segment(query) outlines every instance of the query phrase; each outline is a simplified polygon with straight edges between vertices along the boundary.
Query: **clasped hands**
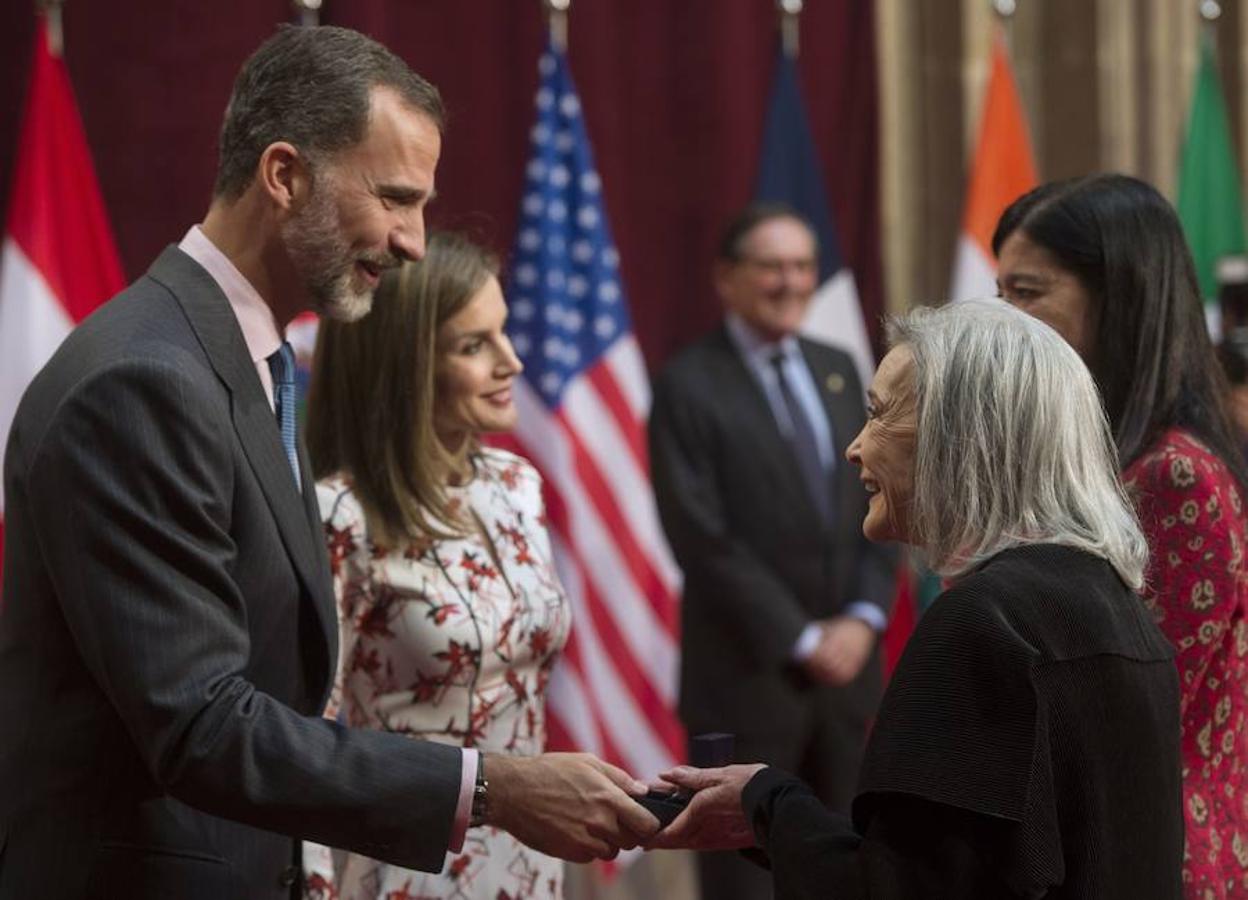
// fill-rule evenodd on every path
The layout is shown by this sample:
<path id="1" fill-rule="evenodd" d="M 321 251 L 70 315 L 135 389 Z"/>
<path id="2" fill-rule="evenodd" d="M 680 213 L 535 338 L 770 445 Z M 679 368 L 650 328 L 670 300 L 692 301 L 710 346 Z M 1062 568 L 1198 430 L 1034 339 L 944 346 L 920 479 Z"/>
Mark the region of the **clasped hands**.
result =
<path id="1" fill-rule="evenodd" d="M 580 753 L 549 753 L 529 758 L 488 755 L 484 765 L 490 788 L 488 823 L 508 831 L 524 843 L 544 853 L 575 862 L 614 858 L 620 851 L 640 846 L 649 849 L 732 849 L 754 846 L 754 837 L 740 804 L 744 786 L 763 765 L 737 765 L 714 769 L 678 767 L 662 774 L 657 785 L 693 793 L 687 808 L 662 831 L 656 818 L 637 802 L 651 787 L 592 755 Z"/>
<path id="2" fill-rule="evenodd" d="M 663 773 L 655 787 L 678 789 L 691 796 L 685 809 L 669 824 L 645 843 L 646 849 L 732 850 L 756 846 L 755 834 L 742 806 L 742 794 L 748 782 L 766 766 L 756 763 L 701 769 L 682 765 Z"/>

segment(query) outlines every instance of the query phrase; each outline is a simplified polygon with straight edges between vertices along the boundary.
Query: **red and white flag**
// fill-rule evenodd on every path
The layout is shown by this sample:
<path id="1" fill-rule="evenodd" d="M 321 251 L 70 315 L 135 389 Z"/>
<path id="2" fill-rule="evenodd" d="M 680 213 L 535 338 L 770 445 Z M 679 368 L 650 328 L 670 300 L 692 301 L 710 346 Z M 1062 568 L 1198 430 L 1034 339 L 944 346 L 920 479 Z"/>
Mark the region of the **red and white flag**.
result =
<path id="1" fill-rule="evenodd" d="M 124 286 L 124 277 L 107 219 L 64 61 L 51 51 L 48 22 L 41 16 L 36 29 L 31 76 L 22 126 L 0 264 L 0 464 L 16 407 L 27 385 L 75 324 Z M 2 538 L 3 488 L 0 484 L 0 534 Z"/>
<path id="2" fill-rule="evenodd" d="M 985 96 L 976 151 L 969 170 L 969 180 L 950 298 L 955 301 L 996 296 L 996 265 L 991 246 L 991 238 L 1000 215 L 1012 201 L 1037 185 L 1037 177 L 1026 120 L 1013 75 L 1003 34 L 999 30 L 994 38 L 989 79 Z"/>

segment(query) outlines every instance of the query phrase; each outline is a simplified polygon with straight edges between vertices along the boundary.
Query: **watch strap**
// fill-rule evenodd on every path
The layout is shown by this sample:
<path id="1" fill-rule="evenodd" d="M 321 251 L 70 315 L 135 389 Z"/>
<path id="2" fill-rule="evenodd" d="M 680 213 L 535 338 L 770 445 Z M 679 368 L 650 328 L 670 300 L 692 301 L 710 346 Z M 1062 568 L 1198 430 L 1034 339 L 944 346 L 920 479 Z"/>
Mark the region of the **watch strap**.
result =
<path id="1" fill-rule="evenodd" d="M 484 767 L 485 753 L 477 752 L 477 767 L 476 778 L 473 790 L 469 822 L 470 828 L 485 824 L 488 813 L 488 782 L 485 776 Z"/>

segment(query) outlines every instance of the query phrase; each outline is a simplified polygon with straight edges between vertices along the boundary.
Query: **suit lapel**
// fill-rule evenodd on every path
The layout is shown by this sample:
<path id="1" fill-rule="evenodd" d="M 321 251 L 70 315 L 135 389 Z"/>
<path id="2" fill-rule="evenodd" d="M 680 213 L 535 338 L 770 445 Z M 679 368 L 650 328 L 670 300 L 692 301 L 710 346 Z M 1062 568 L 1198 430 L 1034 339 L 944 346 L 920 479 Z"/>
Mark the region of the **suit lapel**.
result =
<path id="1" fill-rule="evenodd" d="M 317 499 L 315 483 L 313 479 L 313 467 L 304 443 L 301 439 L 297 445 L 301 477 L 301 498 L 303 502 L 305 516 L 310 525 L 313 536 L 312 544 L 316 571 L 328 573 L 330 569 L 324 530 Z M 328 596 L 329 603 L 326 622 L 333 630 L 333 635 L 337 636 L 337 617 L 336 604 L 331 592 Z"/>
<path id="2" fill-rule="evenodd" d="M 849 495 L 845 488 L 847 480 L 852 485 L 857 479 L 857 472 L 846 460 L 844 454 L 862 426 L 860 388 L 856 378 L 851 378 L 835 364 L 836 357 L 830 353 L 821 351 L 819 346 L 802 339 L 800 343 L 804 359 L 809 367 L 832 430 L 833 451 L 836 473 L 828 488 L 834 492 L 833 503 Z"/>
<path id="3" fill-rule="evenodd" d="M 718 349 L 721 360 L 721 374 L 724 391 L 723 395 L 732 406 L 732 417 L 745 434 L 750 434 L 766 454 L 772 469 L 783 473 L 781 477 L 791 493 L 801 499 L 802 508 L 807 510 L 813 527 L 822 527 L 822 518 L 810 496 L 791 444 L 781 431 L 763 389 L 741 356 L 724 326 L 720 327 Z"/>
<path id="4" fill-rule="evenodd" d="M 295 485 L 274 413 L 269 405 L 234 312 L 215 281 L 200 266 L 175 247 L 168 248 L 154 263 L 149 274 L 173 292 L 193 327 L 215 372 L 230 391 L 233 422 L 237 436 L 272 512 L 286 550 L 313 603 L 330 647 L 336 646 L 337 625 L 328 564 L 310 477 L 311 466 L 300 442 L 301 489 Z"/>

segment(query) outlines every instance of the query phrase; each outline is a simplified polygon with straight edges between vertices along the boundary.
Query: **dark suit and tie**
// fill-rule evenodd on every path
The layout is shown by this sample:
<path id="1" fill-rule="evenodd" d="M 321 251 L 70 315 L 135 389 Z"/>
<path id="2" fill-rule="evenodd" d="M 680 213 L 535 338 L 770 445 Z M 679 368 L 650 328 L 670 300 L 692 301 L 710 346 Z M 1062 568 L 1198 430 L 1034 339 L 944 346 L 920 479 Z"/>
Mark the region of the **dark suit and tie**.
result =
<path id="1" fill-rule="evenodd" d="M 729 321 L 677 355 L 656 380 L 650 430 L 653 481 L 665 531 L 684 573 L 680 709 L 688 732 L 727 731 L 736 734 L 736 759 L 767 762 L 802 775 L 832 808 L 848 809 L 868 726 L 883 688 L 874 634 L 885 625 L 893 588 L 892 553 L 867 542 L 861 532 L 867 498 L 856 471 L 843 460 L 844 449 L 864 424 L 862 389 L 848 354 L 792 335 L 813 287 L 813 245 L 803 224 L 786 212 L 755 220 L 722 250 L 716 283 L 729 308 Z M 710 854 L 701 860 L 704 899 L 769 897 L 768 874 L 732 854 Z M 827 627 L 856 630 L 860 657 L 821 668 L 819 645 Z"/>
<path id="2" fill-rule="evenodd" d="M 287 898 L 296 879 L 293 833 L 424 868 L 440 867 L 459 790 L 460 751 L 380 733 L 352 732 L 319 718 L 334 670 L 337 625 L 306 456 L 301 491 L 295 484 L 278 427 L 230 307 L 212 279 L 181 251 L 170 247 L 137 283 L 76 330 L 28 390 L 17 415 L 6 459 L 5 605 L 0 620 L 0 713 L 7 732 L 0 746 L 1 897 Z"/>

